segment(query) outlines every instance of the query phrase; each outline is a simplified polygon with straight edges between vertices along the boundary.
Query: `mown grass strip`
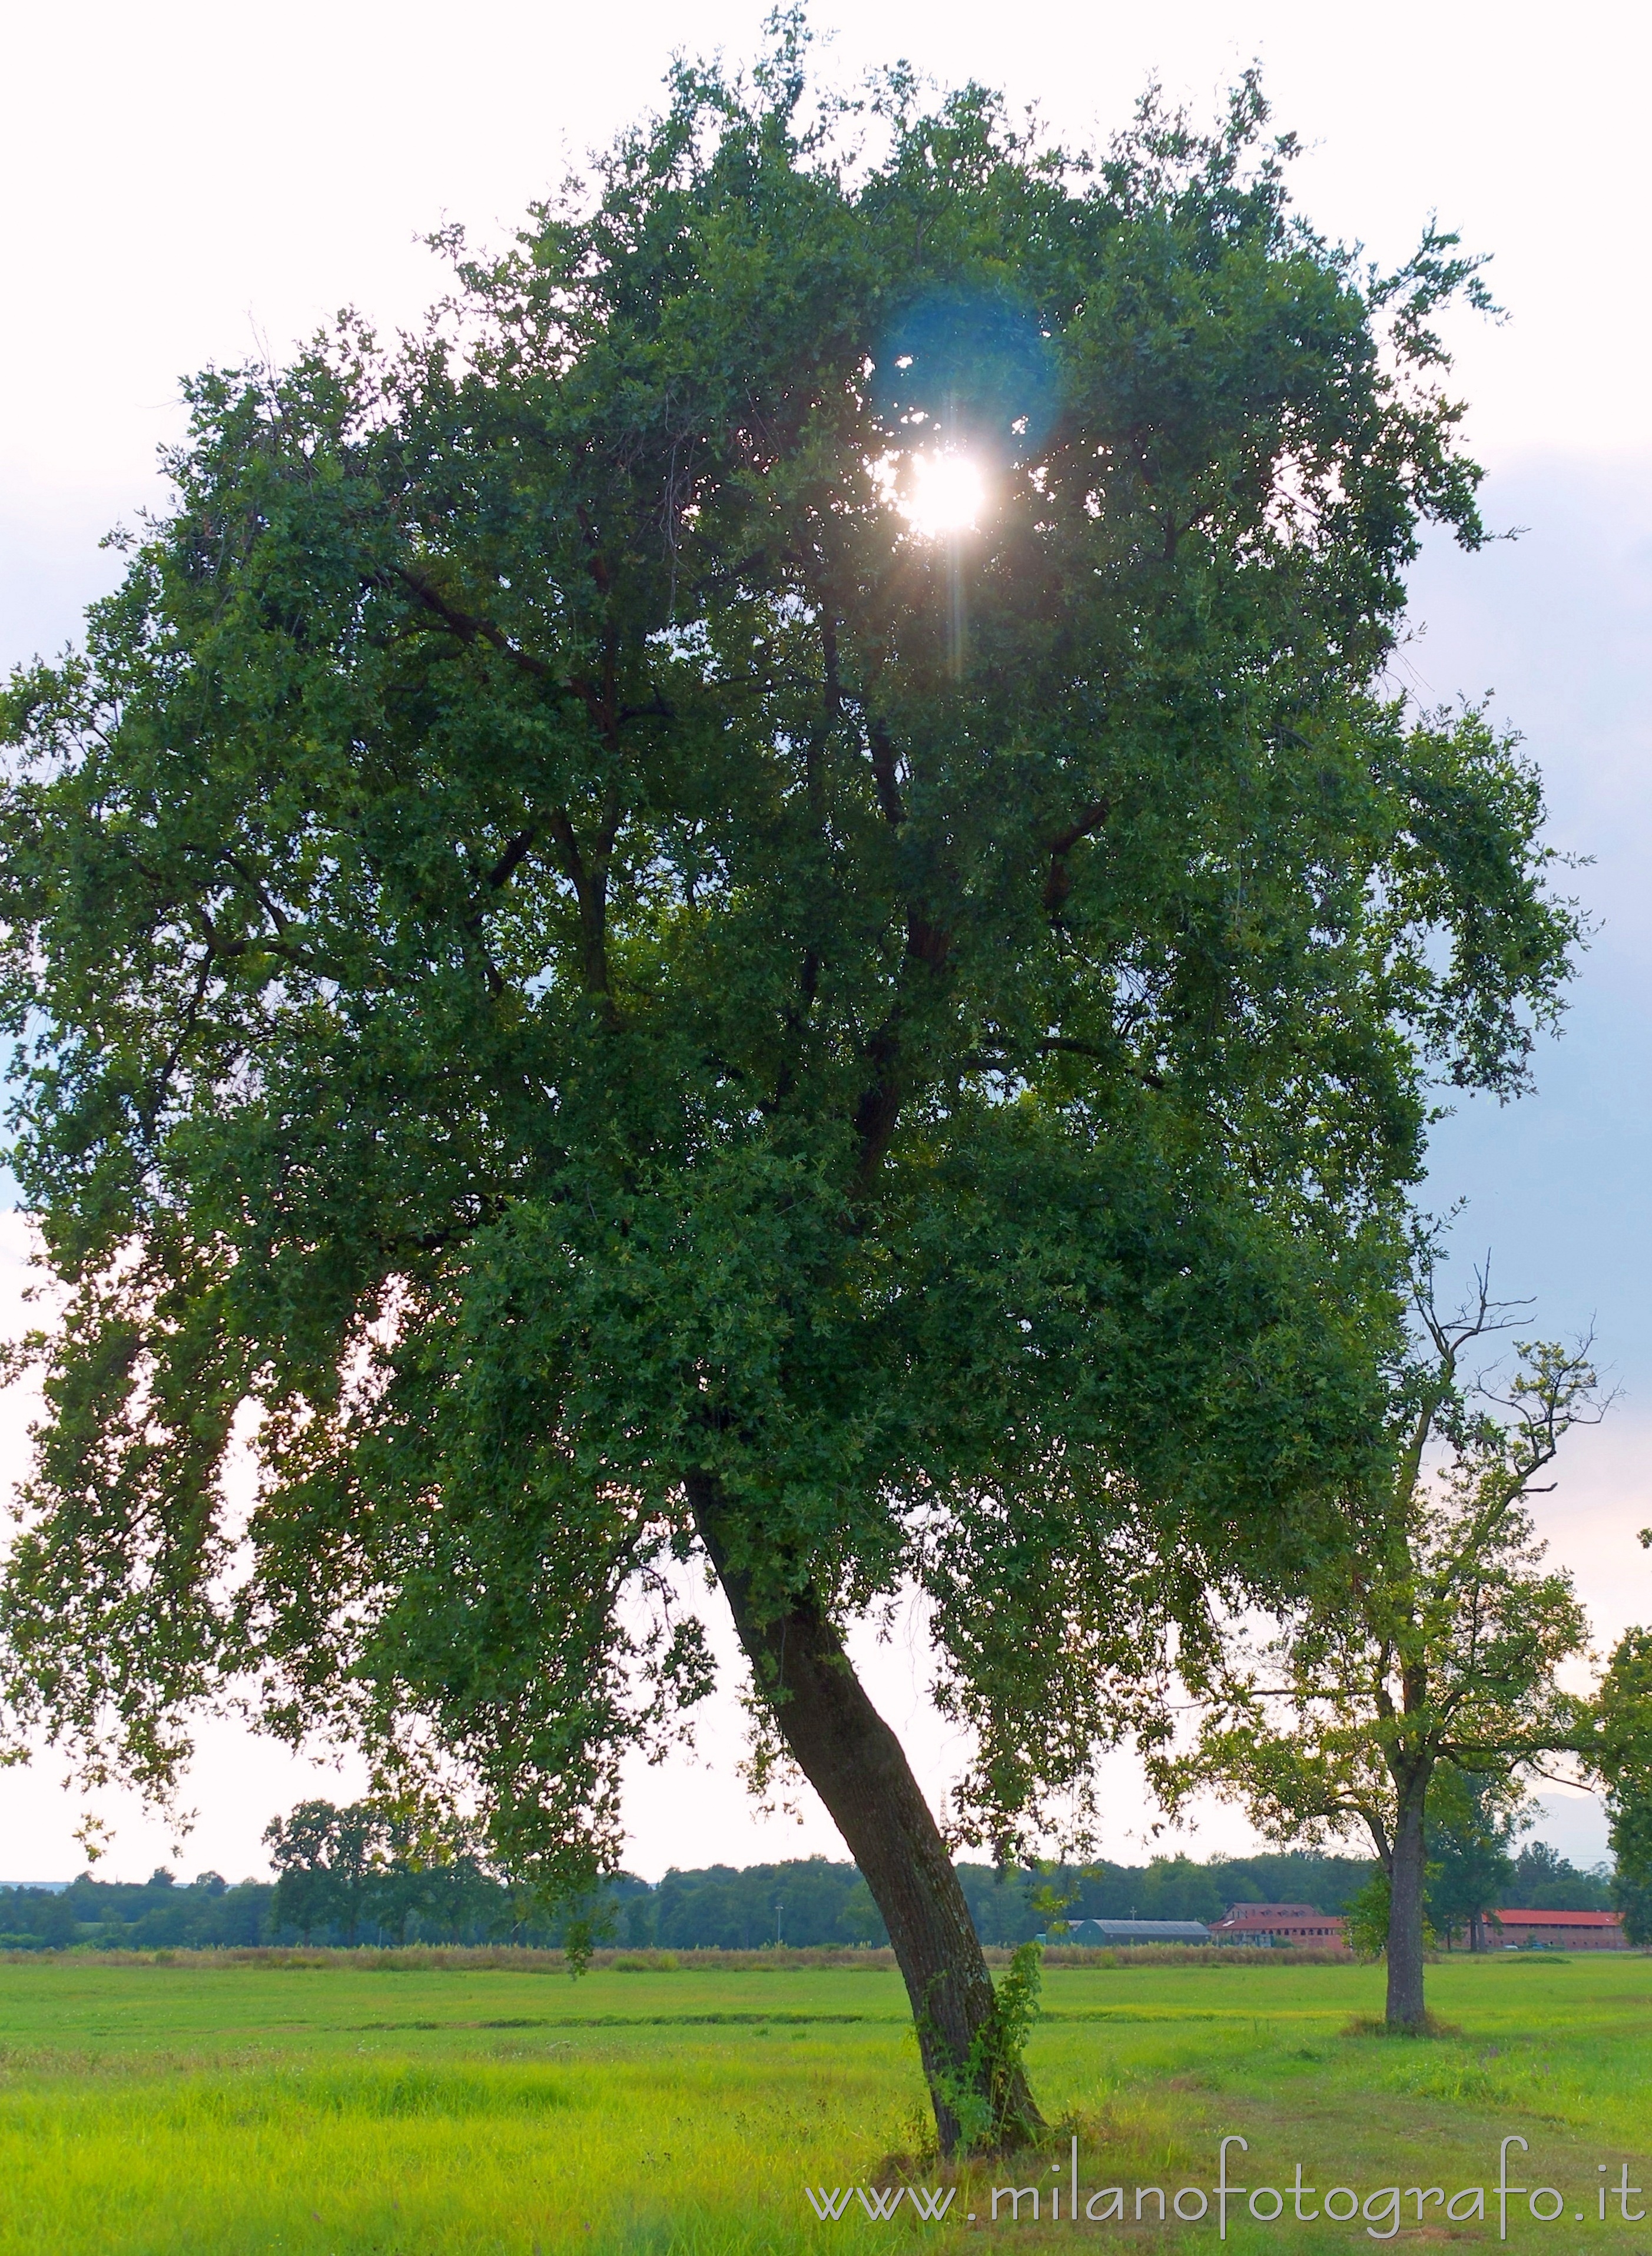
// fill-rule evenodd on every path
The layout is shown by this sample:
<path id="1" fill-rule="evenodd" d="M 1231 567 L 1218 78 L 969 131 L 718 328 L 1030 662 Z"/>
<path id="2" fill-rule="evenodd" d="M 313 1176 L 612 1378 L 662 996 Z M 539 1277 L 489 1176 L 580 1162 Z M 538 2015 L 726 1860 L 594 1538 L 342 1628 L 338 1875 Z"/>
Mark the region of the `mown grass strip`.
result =
<path id="1" fill-rule="evenodd" d="M 508 2029 L 749 2026 L 905 2026 L 906 2015 L 772 2010 L 643 2014 L 591 2013 L 442 2020 L 377 2020 L 341 2025 L 350 2034 Z M 1038 2018 L 1051 2022 L 1149 2025 L 1244 2020 L 1253 2018 L 1251 2013 L 1168 2009 L 1100 2008 L 1044 2010 Z"/>
<path id="2" fill-rule="evenodd" d="M 699 2013 L 620 2014 L 592 2013 L 556 2016 L 507 2017 L 473 2020 L 380 2020 L 341 2025 L 350 2034 L 446 2030 L 748 2026 L 842 2025 L 862 2024 L 897 2027 L 903 2025 L 906 2016 L 845 2013 L 841 2013 L 777 2011 L 762 2012 L 726 2011 Z"/>

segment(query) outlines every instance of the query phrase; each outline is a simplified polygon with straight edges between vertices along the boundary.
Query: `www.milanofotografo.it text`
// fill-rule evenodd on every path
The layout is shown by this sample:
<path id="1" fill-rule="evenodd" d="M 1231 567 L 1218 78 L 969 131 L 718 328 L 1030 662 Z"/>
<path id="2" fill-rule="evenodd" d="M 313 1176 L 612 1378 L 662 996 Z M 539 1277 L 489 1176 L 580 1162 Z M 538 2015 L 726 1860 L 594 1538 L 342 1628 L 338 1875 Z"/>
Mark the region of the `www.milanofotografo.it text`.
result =
<path id="1" fill-rule="evenodd" d="M 1078 2139 L 1072 2139 L 1068 2162 L 1050 2164 L 1048 2175 L 1026 2184 L 992 2187 L 974 2195 L 990 2206 L 965 2212 L 967 2223 L 1065 2222 L 1074 2225 L 1169 2222 L 1207 2225 L 1224 2241 L 1231 2218 L 1310 2225 L 1324 2220 L 1345 2226 L 1359 2219 L 1373 2240 L 1393 2239 L 1403 2225 L 1447 2220 L 1459 2226 L 1480 2224 L 1506 2240 L 1511 2211 L 1540 2223 L 1636 2222 L 1648 2215 L 1626 2164 L 1597 2166 L 1596 2182 L 1585 2191 L 1511 2182 L 1511 2154 L 1529 2151 L 1527 2140 L 1513 2133 L 1500 2141 L 1495 2182 L 1457 2187 L 1388 2184 L 1366 2191 L 1350 2185 L 1308 2185 L 1299 2161 L 1289 2184 L 1237 2183 L 1230 2174 L 1236 2158 L 1249 2154 L 1246 2139 L 1231 2133 L 1220 2140 L 1213 2184 L 1086 2186 L 1082 2182 Z M 953 2211 L 960 2188 L 904 2186 L 805 2188 L 806 2197 L 820 2222 L 864 2215 L 874 2221 L 892 2222 L 904 2203 L 924 2222 L 941 2222 Z"/>

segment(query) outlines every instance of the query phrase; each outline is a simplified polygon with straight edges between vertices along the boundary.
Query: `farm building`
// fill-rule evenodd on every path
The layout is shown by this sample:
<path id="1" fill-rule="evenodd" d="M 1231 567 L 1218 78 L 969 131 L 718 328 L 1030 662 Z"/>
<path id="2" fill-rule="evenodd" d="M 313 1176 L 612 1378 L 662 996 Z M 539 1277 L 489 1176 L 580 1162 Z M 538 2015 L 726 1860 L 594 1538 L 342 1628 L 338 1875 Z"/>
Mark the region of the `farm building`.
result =
<path id="1" fill-rule="evenodd" d="M 1607 1912 L 1502 1908 L 1494 1914 L 1505 1948 L 1563 1947 L 1571 1949 L 1621 1949 L 1628 1948 L 1619 1914 Z"/>
<path id="2" fill-rule="evenodd" d="M 1210 1938 L 1219 1943 L 1270 1947 L 1275 1945 L 1335 1949 L 1346 1949 L 1344 1919 L 1305 1904 L 1245 1903 L 1231 1906 L 1224 1918 L 1212 1925 Z"/>
<path id="3" fill-rule="evenodd" d="M 1204 1944 L 1210 1941 L 1210 1929 L 1202 1922 L 1187 1921 L 1110 1919 L 1083 1918 L 1071 1923 L 1066 1932 L 1057 1935 L 1041 1935 L 1037 1940 L 1063 1947 L 1114 1947 L 1155 1943 Z"/>

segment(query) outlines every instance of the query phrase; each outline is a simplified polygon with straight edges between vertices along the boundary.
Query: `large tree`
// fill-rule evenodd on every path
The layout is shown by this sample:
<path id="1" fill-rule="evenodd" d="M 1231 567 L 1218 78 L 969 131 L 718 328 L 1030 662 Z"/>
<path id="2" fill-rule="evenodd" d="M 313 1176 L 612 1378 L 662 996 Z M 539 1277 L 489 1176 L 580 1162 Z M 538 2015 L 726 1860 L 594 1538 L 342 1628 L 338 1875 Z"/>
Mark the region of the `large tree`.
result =
<path id="1" fill-rule="evenodd" d="M 680 1570 L 698 1557 L 721 1584 L 773 1734 L 822 1795 L 876 1898 L 908 1982 L 944 2144 L 1036 2126 L 936 1819 L 845 1656 L 845 1625 L 914 1584 L 931 1600 L 940 1697 L 976 1737 L 953 1830 L 1006 1848 L 1084 1780 L 1154 1655 L 1152 1547 L 1264 1576 L 1299 1555 L 1318 1499 L 1370 1444 L 1395 1197 L 1417 1169 L 1431 1078 L 1508 1091 L 1564 976 L 1573 920 L 1548 896 L 1536 779 L 1478 716 L 1408 716 L 1387 680 L 1421 526 L 1482 539 L 1433 321 L 1473 271 L 1438 235 L 1398 274 L 1371 273 L 1295 219 L 1254 86 L 1207 137 L 1153 111 L 1099 156 L 1046 149 L 973 88 L 927 110 L 899 73 L 856 109 L 811 106 L 794 25 L 748 82 L 681 67 L 664 109 L 497 257 L 453 251 L 454 297 L 427 334 L 385 347 L 353 321 L 289 366 L 199 377 L 174 490 L 77 655 L 14 684 L 3 877 L 7 1009 L 23 1037 L 17 1163 L 68 1305 L 52 1342 L 38 1476 L 4 1608 L 18 1710 L 164 1783 L 193 1703 L 250 1677 L 266 1725 L 354 1735 L 392 1782 L 418 1773 L 478 1795 L 509 1865 L 572 1888 L 616 1854 L 618 1760 L 705 1688 L 707 1660 Z M 250 1517 L 226 1513 L 222 1472 L 234 1442 L 259 1469 Z"/>

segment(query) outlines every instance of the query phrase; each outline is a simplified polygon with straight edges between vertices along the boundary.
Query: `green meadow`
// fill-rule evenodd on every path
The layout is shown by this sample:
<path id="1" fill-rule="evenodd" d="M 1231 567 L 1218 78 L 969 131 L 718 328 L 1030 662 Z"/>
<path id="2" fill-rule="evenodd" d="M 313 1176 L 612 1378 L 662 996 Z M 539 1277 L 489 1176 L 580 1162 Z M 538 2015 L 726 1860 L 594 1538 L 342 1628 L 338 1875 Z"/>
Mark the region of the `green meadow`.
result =
<path id="1" fill-rule="evenodd" d="M 1461 2033 L 1414 2042 L 1349 2033 L 1381 2006 L 1379 1969 L 1272 1963 L 1051 1967 L 1030 2062 L 1045 2114 L 1060 2124 L 1049 2155 L 963 2174 L 943 2222 L 924 2223 L 907 2198 L 882 2223 L 853 2195 L 839 2220 L 817 2221 L 806 2196 L 867 2186 L 883 2206 L 906 2168 L 920 2189 L 944 2188 L 946 2175 L 923 2159 L 924 2099 L 898 1977 L 883 1966 L 596 1970 L 578 1981 L 549 1968 L 236 1963 L 212 1956 L 129 1963 L 72 1954 L 0 1963 L 0 2256 L 531 2256 L 533 2251 L 771 2252 L 1070 2245 L 1216 2249 L 1216 2222 L 1132 2222 L 1137 2185 L 1210 2198 L 1220 2137 L 1243 2136 L 1227 2174 L 1242 2185 L 1326 2189 L 1494 2188 L 1499 2140 L 1518 2133 L 1509 2180 L 1563 2194 L 1558 2221 L 1533 2222 L 1523 2196 L 1509 2203 L 1508 2247 L 1652 2252 L 1652 2223 L 1599 2222 L 1599 2184 L 1652 2182 L 1652 1960 L 1637 1956 L 1448 1960 L 1430 1974 L 1433 2010 Z M 1407 2196 L 1397 2236 L 1379 2197 L 1376 2223 L 1251 2222 L 1242 2196 L 1230 2210 L 1227 2245 L 1243 2252 L 1498 2244 L 1495 2199 L 1482 2223 L 1428 2203 L 1420 2232 Z M 1125 2223 L 1070 2217 L 1071 2138 L 1079 2138 L 1081 2203 L 1114 2183 L 1124 2188 Z M 1039 2188 L 1039 2221 L 1023 2193 L 1019 2221 L 990 2221 L 995 2185 Z"/>

